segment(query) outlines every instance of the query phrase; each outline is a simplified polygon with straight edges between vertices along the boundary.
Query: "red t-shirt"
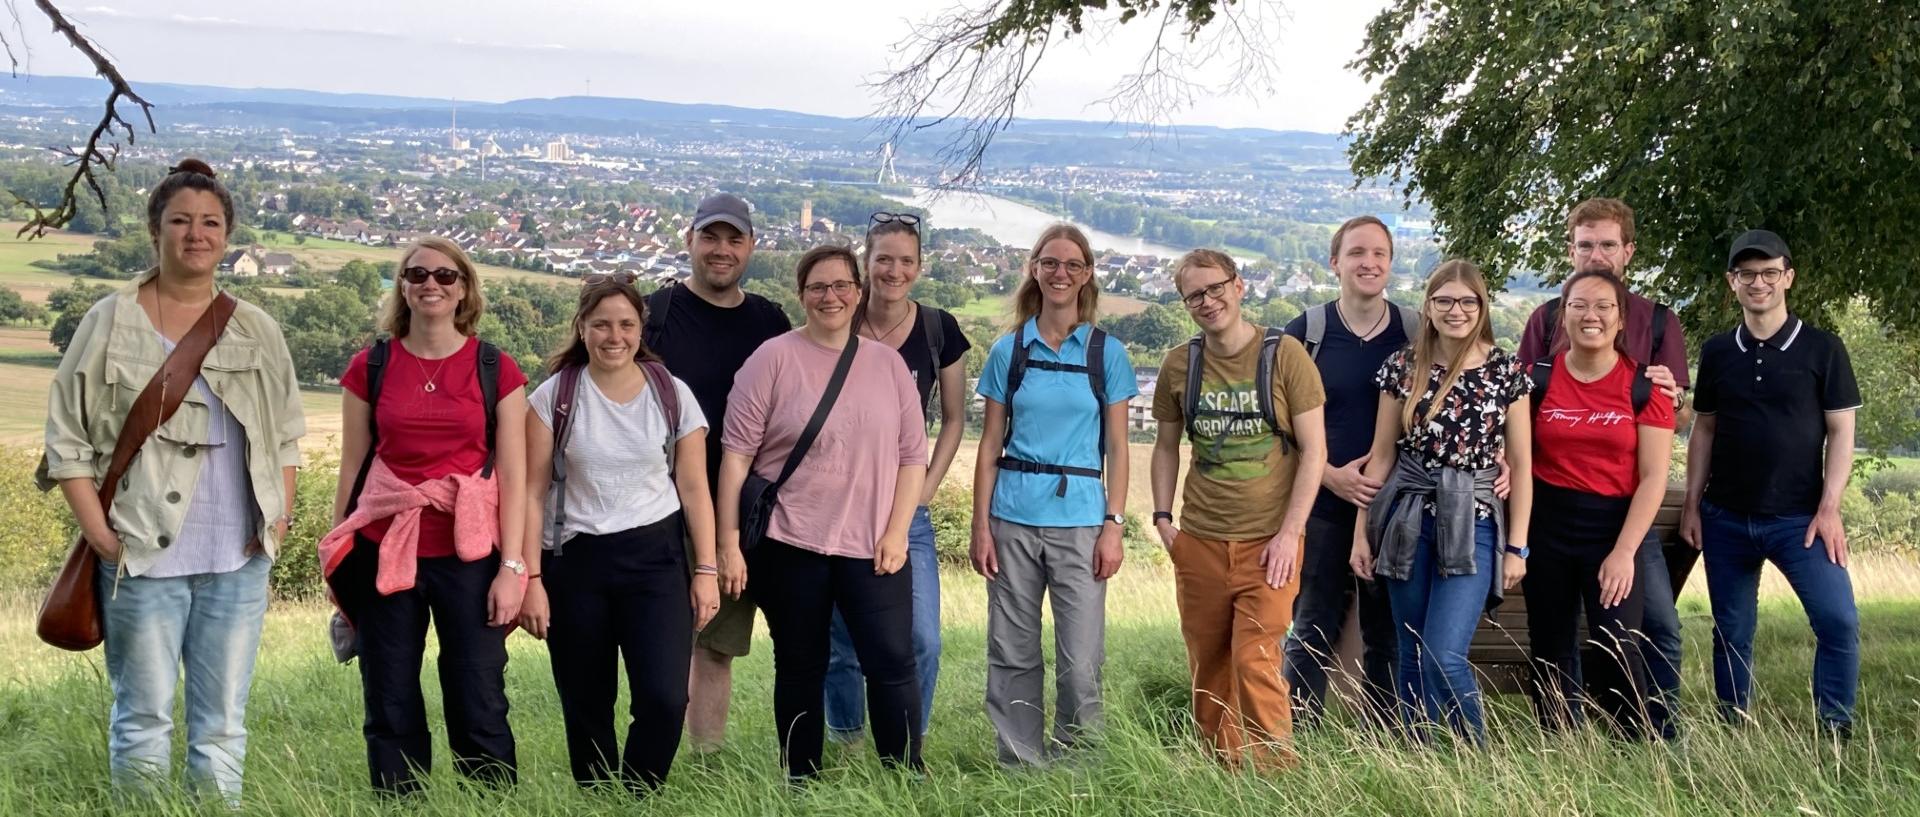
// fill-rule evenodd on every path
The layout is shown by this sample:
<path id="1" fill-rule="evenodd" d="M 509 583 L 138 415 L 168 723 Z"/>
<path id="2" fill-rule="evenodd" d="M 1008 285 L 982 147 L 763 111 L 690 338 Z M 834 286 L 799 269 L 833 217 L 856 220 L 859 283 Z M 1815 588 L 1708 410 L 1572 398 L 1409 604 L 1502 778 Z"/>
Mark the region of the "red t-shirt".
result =
<path id="1" fill-rule="evenodd" d="M 477 374 L 479 340 L 471 338 L 453 356 L 440 360 L 424 360 L 413 355 L 399 342 L 391 343 L 375 418 L 379 433 L 377 455 L 403 480 L 416 484 L 452 475 L 474 473 L 484 465 L 490 447 L 484 439 L 486 420 Z M 429 508 L 423 512 L 420 527 L 418 555 L 423 558 L 454 555 L 452 515 Z M 363 400 L 367 398 L 366 359 L 369 350 L 363 349 L 354 356 L 340 381 L 343 388 Z M 500 353 L 499 392 L 502 397 L 524 386 L 528 381 L 511 357 Z M 361 533 L 374 541 L 382 541 L 391 521 L 384 518 L 367 526 Z M 424 388 L 430 377 L 436 388 L 430 393 Z"/>
<path id="2" fill-rule="evenodd" d="M 1581 383 L 1566 370 L 1564 351 L 1554 358 L 1548 392 L 1535 414 L 1533 476 L 1557 487 L 1613 498 L 1629 498 L 1638 486 L 1637 435 L 1639 425 L 1670 429 L 1676 427 L 1672 401 L 1656 388 L 1638 416 L 1634 416 L 1631 395 L 1638 364 L 1622 355 L 1609 375 L 1591 383 Z"/>

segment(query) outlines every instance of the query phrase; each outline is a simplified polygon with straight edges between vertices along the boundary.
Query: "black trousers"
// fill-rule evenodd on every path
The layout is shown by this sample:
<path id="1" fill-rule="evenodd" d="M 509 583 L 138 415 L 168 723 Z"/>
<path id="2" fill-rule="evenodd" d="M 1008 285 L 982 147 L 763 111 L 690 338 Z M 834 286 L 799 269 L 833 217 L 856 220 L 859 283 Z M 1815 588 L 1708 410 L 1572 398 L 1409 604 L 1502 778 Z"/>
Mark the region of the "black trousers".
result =
<path id="1" fill-rule="evenodd" d="M 378 545 L 361 537 L 335 574 L 333 588 L 358 632 L 365 713 L 364 731 L 372 786 L 379 791 L 402 793 L 417 790 L 432 765 L 431 742 L 420 678 L 430 620 L 440 645 L 438 666 L 449 745 L 458 771 L 464 776 L 509 785 L 518 777 L 515 743 L 509 725 L 504 679 L 506 630 L 487 625 L 488 592 L 500 566 L 497 553 L 469 564 L 453 556 L 419 559 L 415 587 L 385 597 L 374 589 Z"/>
<path id="2" fill-rule="evenodd" d="M 1581 723 L 1583 706 L 1598 708 L 1622 737 L 1635 740 L 1649 734 L 1649 678 L 1643 651 L 1644 576 L 1637 570 L 1626 600 L 1612 608 L 1600 606 L 1599 568 L 1613 548 L 1625 519 L 1630 500 L 1591 495 L 1535 481 L 1530 541 L 1533 550 L 1524 581 L 1534 680 L 1532 693 L 1543 728 L 1554 731 Z M 1585 612 L 1589 643 L 1595 650 L 1582 671 L 1579 631 L 1581 612 Z"/>
<path id="3" fill-rule="evenodd" d="M 774 646 L 774 708 L 782 758 L 790 777 L 811 777 L 820 771 L 824 724 L 824 682 L 830 656 L 830 631 L 834 609 L 838 609 L 847 627 L 866 682 L 866 694 L 875 747 L 885 763 L 921 769 L 921 696 L 912 643 L 912 580 L 910 563 L 891 575 L 876 576 L 872 559 L 827 556 L 768 539 L 749 553 L 749 585 L 767 621 Z"/>
<path id="4" fill-rule="evenodd" d="M 1355 520 L 1340 522 L 1310 515 L 1306 528 L 1306 542 L 1300 576 L 1302 584 L 1295 603 L 1293 624 L 1285 643 L 1283 674 L 1290 688 L 1296 720 L 1305 727 L 1318 721 L 1324 710 L 1328 676 L 1336 663 L 1335 646 L 1341 637 L 1349 605 L 1357 598 L 1363 650 L 1363 722 L 1376 725 L 1397 724 L 1394 689 L 1398 650 L 1390 603 L 1384 582 L 1362 580 L 1355 576 L 1349 564 Z"/>
<path id="5" fill-rule="evenodd" d="M 688 675 L 693 637 L 693 621 L 681 515 L 677 512 L 655 523 L 607 535 L 578 535 L 566 541 L 558 554 L 545 554 L 541 570 L 552 614 L 547 642 L 562 712 L 572 773 L 581 786 L 613 779 L 610 766 L 618 756 L 620 778 L 638 794 L 661 786 L 671 769 L 681 738 L 688 699 Z M 624 755 L 615 739 L 614 708 L 619 689 L 618 670 L 623 658 L 631 697 Z"/>

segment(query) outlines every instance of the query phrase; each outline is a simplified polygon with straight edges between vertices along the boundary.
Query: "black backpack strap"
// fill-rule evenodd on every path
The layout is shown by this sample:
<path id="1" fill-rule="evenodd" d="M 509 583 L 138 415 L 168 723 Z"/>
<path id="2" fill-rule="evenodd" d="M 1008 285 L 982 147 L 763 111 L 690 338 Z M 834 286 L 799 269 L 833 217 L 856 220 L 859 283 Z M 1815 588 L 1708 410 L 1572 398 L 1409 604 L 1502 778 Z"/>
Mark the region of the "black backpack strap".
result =
<path id="1" fill-rule="evenodd" d="M 1011 359 L 1007 374 L 1005 394 L 1006 398 L 1005 405 L 1006 417 L 1002 445 L 1003 452 L 1010 446 L 1013 438 L 1015 413 L 1014 406 L 1016 393 L 1021 386 L 1028 363 L 1028 352 L 1023 323 L 1015 332 Z"/>
<path id="2" fill-rule="evenodd" d="M 376 411 L 383 383 L 385 369 L 390 353 L 390 339 L 383 337 L 375 340 L 368 352 L 366 360 L 366 383 L 368 411 L 368 447 L 355 479 L 346 508 L 346 513 L 351 514 L 355 509 L 377 451 L 379 437 Z"/>
<path id="3" fill-rule="evenodd" d="M 808 451 L 824 425 L 841 391 L 855 357 L 859 341 L 857 336 L 850 335 L 828 383 L 812 416 L 788 456 L 778 477 L 772 484 L 770 491 L 777 492 L 791 477 Z"/>
<path id="4" fill-rule="evenodd" d="M 1098 419 L 1099 435 L 1096 441 L 1096 447 L 1099 453 L 1099 460 L 1103 473 L 1106 454 L 1107 411 L 1108 399 L 1104 373 L 1104 353 L 1108 335 L 1097 327 L 1090 327 L 1089 341 L 1086 352 L 1085 367 L 1096 402 L 1096 415 Z"/>
<path id="5" fill-rule="evenodd" d="M 477 375 L 485 411 L 486 446 L 488 453 L 481 474 L 482 478 L 490 478 L 493 473 L 497 435 L 497 405 L 499 395 L 500 350 L 488 342 L 479 341 Z"/>
<path id="6" fill-rule="evenodd" d="M 1654 385 L 1647 375 L 1648 364 L 1642 363 L 1637 366 L 1631 392 L 1631 399 L 1636 418 L 1646 408 L 1654 393 Z"/>
<path id="7" fill-rule="evenodd" d="M 1187 366 L 1183 411 L 1186 429 L 1189 439 L 1198 438 L 1197 416 L 1199 412 L 1199 393 L 1202 381 L 1202 368 L 1204 364 L 1204 335 L 1196 334 L 1188 343 Z"/>
<path id="8" fill-rule="evenodd" d="M 675 292 L 680 286 L 677 282 L 668 284 L 659 291 L 665 293 L 660 297 L 663 302 L 657 310 L 650 308 L 643 322 L 643 334 L 645 343 L 651 348 L 657 347 L 664 335 Z"/>
<path id="9" fill-rule="evenodd" d="M 1650 360 L 1641 363 L 1650 365 L 1657 365 L 1665 338 L 1670 309 L 1667 305 L 1660 303 L 1655 303 L 1652 315 L 1651 332 Z"/>
<path id="10" fill-rule="evenodd" d="M 1256 368 L 1256 397 L 1262 418 L 1273 435 L 1279 439 L 1283 456 L 1298 448 L 1297 440 L 1290 434 L 1283 430 L 1273 398 L 1273 382 L 1276 359 L 1284 334 L 1280 329 L 1270 327 L 1265 330 L 1261 343 L 1261 352 Z"/>
<path id="11" fill-rule="evenodd" d="M 1543 307 L 1546 311 L 1543 329 L 1543 358 L 1551 358 L 1554 353 L 1554 343 L 1560 322 L 1562 297 L 1556 296 L 1543 303 Z"/>
<path id="12" fill-rule="evenodd" d="M 1530 368 L 1529 375 L 1532 386 L 1531 392 L 1532 408 L 1537 412 L 1542 406 L 1551 381 L 1552 365 L 1552 358 L 1548 357 L 1535 361 Z"/>
<path id="13" fill-rule="evenodd" d="M 945 321 L 947 316 L 944 310 L 919 304 L 923 326 L 924 339 L 927 345 L 931 364 L 929 374 L 931 385 L 923 402 L 923 419 L 930 427 L 931 423 L 930 407 L 940 384 L 940 373 L 943 368 L 942 360 L 945 343 Z"/>

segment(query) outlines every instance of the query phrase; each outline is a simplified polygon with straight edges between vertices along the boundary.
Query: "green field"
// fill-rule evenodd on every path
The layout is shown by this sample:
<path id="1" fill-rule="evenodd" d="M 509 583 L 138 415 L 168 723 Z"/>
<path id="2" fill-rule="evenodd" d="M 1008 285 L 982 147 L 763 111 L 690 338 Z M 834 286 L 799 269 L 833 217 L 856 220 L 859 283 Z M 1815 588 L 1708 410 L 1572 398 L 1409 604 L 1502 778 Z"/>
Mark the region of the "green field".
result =
<path id="1" fill-rule="evenodd" d="M 1011 295 L 987 295 L 973 300 L 951 312 L 956 316 L 964 318 L 982 318 L 998 322 L 1011 320 Z M 1101 314 L 1109 316 L 1120 316 L 1136 314 L 1147 309 L 1153 303 L 1122 295 L 1102 294 L 1099 301 Z"/>
<path id="2" fill-rule="evenodd" d="M 65 286 L 75 280 L 74 276 L 33 267 L 34 261 L 51 260 L 62 254 L 89 254 L 98 237 L 54 231 L 43 238 L 29 240 L 15 235 L 20 225 L 16 222 L 0 222 L 0 285 L 14 289 L 30 302 L 44 303 L 52 290 Z"/>
<path id="3" fill-rule="evenodd" d="M 304 243 L 296 242 L 290 234 L 261 230 L 261 245 L 270 249 L 289 253 L 317 270 L 333 270 L 351 260 L 364 260 L 374 262 L 398 262 L 402 247 L 371 247 L 357 243 L 310 237 Z M 573 280 L 563 276 L 480 263 L 477 268 L 483 277 L 492 278 L 522 279 L 544 282 L 556 282 Z"/>
<path id="4" fill-rule="evenodd" d="M 1052 771 L 1003 772 L 995 764 L 991 729 L 982 711 L 984 593 L 978 578 L 950 569 L 945 575 L 943 673 L 925 753 L 930 779 L 916 783 L 882 769 L 867 748 L 827 750 L 830 769 L 816 786 L 789 791 L 778 770 L 771 710 L 771 650 L 762 628 L 752 655 L 739 661 L 727 748 L 704 759 L 684 750 L 665 791 L 640 804 L 615 791 L 577 791 L 568 775 L 559 713 L 544 647 L 521 633 L 512 637 L 508 681 L 521 773 L 519 786 L 502 793 L 475 790 L 452 774 L 443 739 L 436 739 L 437 764 L 425 794 L 397 804 L 367 794 L 357 670 L 333 663 L 325 643 L 326 609 L 310 604 L 281 605 L 269 614 L 249 715 L 247 814 L 324 815 L 429 814 L 967 815 L 1600 814 L 1610 815 L 1915 814 L 1916 709 L 1911 668 L 1920 662 L 1920 603 L 1882 599 L 1864 605 L 1860 732 L 1849 746 L 1822 744 L 1812 733 L 1806 677 L 1812 647 L 1804 620 L 1790 602 L 1766 601 L 1760 634 L 1758 723 L 1735 730 L 1713 720 L 1706 660 L 1708 624 L 1698 604 L 1683 609 L 1688 643 L 1684 740 L 1672 746 L 1621 745 L 1592 732 L 1554 739 L 1540 735 L 1522 697 L 1502 696 L 1493 704 L 1492 747 L 1482 752 L 1447 747 L 1415 749 L 1338 724 L 1300 737 L 1301 768 L 1270 776 L 1222 772 L 1196 748 L 1186 716 L 1188 684 L 1167 570 L 1130 567 L 1112 582 L 1108 600 L 1107 723 L 1102 742 Z M 99 653 L 63 654 L 33 640 L 28 605 L 18 601 L 0 607 L 0 648 L 12 659 L 0 673 L 0 716 L 12 738 L 0 744 L 0 814 L 83 815 L 120 811 L 106 787 L 105 725 L 110 698 Z M 193 814 L 207 809 L 177 794 L 141 805 L 153 813 Z M 432 724 L 442 723 L 432 649 L 422 672 Z"/>

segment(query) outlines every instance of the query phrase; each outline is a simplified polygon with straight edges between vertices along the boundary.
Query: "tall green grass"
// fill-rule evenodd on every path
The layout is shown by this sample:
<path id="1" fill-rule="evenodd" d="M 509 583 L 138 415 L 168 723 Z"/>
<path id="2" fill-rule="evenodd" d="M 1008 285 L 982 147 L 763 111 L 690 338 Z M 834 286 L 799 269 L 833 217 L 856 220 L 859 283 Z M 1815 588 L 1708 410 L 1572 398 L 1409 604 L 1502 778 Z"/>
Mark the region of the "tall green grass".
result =
<path id="1" fill-rule="evenodd" d="M 1185 657 L 1173 612 L 1172 578 L 1164 568 L 1135 565 L 1113 580 L 1108 603 L 1107 724 L 1100 743 L 1051 771 L 1004 772 L 995 764 L 991 729 L 983 714 L 984 593 L 978 578 L 950 569 L 944 574 L 946 651 L 926 753 L 930 777 L 917 784 L 879 767 L 869 747 L 827 751 L 834 768 L 806 790 L 789 791 L 777 765 L 771 710 L 771 651 L 763 629 L 752 656 L 739 660 L 728 746 L 710 757 L 683 751 L 665 791 L 642 803 L 618 792 L 580 791 L 569 780 L 559 715 L 544 646 L 520 634 L 512 637 L 508 682 L 522 781 L 507 792 L 474 788 L 451 773 L 442 739 L 426 793 L 398 804 L 375 799 L 367 790 L 357 669 L 332 662 L 324 638 L 326 607 L 309 602 L 279 604 L 269 615 L 249 712 L 251 735 L 244 813 L 284 815 L 828 814 L 1215 815 L 1352 814 L 1377 815 L 1613 815 L 1920 814 L 1920 682 L 1920 603 L 1876 596 L 1863 603 L 1863 665 L 1858 734 L 1849 746 L 1823 742 L 1815 734 L 1807 685 L 1812 643 L 1797 605 L 1776 595 L 1765 601 L 1759 638 L 1757 724 L 1733 729 L 1713 719 L 1706 643 L 1710 624 L 1697 604 L 1685 605 L 1688 646 L 1684 740 L 1672 745 L 1621 745 L 1594 732 L 1547 738 L 1535 729 L 1523 699 L 1505 695 L 1493 702 L 1489 749 L 1412 748 L 1348 725 L 1342 715 L 1299 740 L 1303 765 L 1291 772 L 1263 775 L 1224 772 L 1197 748 L 1188 725 Z M 122 802 L 106 786 L 105 730 L 110 699 L 99 651 L 74 656 L 38 644 L 31 635 L 29 598 L 15 595 L 0 612 L 0 722 L 0 815 L 199 814 L 213 809 L 183 792 Z M 430 659 L 423 679 L 434 724 L 440 724 L 436 672 Z"/>

